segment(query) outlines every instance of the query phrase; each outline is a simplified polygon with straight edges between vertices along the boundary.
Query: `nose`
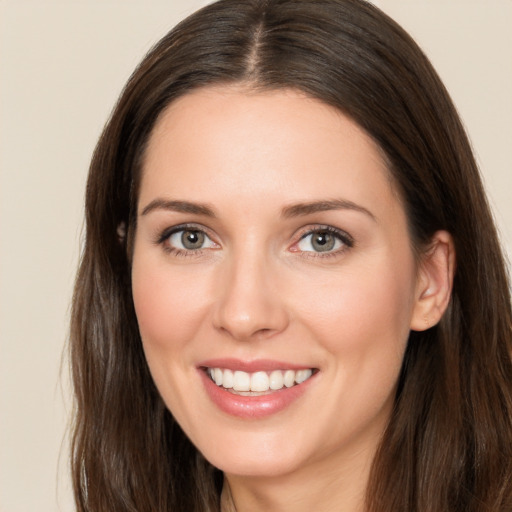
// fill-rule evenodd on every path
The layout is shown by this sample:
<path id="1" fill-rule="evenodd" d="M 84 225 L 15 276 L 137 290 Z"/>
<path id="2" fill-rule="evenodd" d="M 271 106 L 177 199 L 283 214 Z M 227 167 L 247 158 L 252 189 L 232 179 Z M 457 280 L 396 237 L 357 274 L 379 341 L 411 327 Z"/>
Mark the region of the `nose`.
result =
<path id="1" fill-rule="evenodd" d="M 214 327 L 238 341 L 244 341 L 269 338 L 285 330 L 289 322 L 289 318 L 285 302 L 283 298 L 283 290 L 279 288 L 278 269 L 273 269 L 271 264 L 263 258 L 253 254 L 249 256 L 234 258 L 229 262 L 226 261 L 223 269 L 218 275 L 217 299 L 214 311 Z"/>

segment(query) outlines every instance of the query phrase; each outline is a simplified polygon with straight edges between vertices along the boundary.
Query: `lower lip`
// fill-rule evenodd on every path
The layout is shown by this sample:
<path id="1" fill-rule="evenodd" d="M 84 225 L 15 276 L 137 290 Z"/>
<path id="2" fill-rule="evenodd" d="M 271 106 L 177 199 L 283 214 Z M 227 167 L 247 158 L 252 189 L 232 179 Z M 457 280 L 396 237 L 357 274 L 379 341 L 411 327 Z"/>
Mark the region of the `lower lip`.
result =
<path id="1" fill-rule="evenodd" d="M 216 385 L 206 373 L 200 369 L 199 372 L 208 395 L 215 405 L 224 412 L 230 415 L 246 419 L 260 419 L 277 413 L 286 408 L 302 396 L 309 386 L 316 374 L 301 384 L 275 391 L 265 395 L 253 396 L 243 396 L 232 393 L 224 388 Z"/>

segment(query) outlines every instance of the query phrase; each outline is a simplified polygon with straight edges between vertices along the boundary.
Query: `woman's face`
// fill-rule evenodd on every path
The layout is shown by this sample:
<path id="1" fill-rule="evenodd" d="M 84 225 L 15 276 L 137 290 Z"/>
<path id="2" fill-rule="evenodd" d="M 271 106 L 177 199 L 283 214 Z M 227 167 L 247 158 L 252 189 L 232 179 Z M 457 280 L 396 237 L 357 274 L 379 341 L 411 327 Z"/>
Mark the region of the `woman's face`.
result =
<path id="1" fill-rule="evenodd" d="M 147 361 L 160 395 L 187 435 L 210 462 L 228 473 L 240 475 L 282 475 L 306 468 L 330 468 L 372 456 L 388 420 L 411 324 L 418 315 L 418 279 L 404 211 L 383 160 L 375 144 L 354 122 L 329 106 L 293 91 L 259 93 L 228 87 L 203 89 L 178 99 L 162 115 L 151 136 L 143 167 L 133 261 L 133 298 Z"/>

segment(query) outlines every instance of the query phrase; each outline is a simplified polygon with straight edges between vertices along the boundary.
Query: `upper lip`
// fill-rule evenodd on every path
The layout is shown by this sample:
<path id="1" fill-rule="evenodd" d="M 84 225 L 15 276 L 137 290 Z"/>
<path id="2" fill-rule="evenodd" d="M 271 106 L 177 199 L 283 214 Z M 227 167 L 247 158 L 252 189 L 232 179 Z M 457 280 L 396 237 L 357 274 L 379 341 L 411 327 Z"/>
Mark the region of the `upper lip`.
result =
<path id="1" fill-rule="evenodd" d="M 234 371 L 243 371 L 249 373 L 253 373 L 259 371 L 288 370 L 288 369 L 297 370 L 312 368 L 312 366 L 305 364 L 299 364 L 282 361 L 265 359 L 257 359 L 249 361 L 231 358 L 217 358 L 203 361 L 198 364 L 198 368 L 217 368 L 228 369 Z"/>

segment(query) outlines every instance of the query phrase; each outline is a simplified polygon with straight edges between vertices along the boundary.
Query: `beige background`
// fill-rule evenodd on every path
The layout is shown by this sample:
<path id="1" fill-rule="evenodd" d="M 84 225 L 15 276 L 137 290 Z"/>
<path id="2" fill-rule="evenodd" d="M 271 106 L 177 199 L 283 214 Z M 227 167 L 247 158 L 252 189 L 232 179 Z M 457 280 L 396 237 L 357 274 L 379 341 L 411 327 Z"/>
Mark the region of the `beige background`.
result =
<path id="1" fill-rule="evenodd" d="M 61 356 L 66 337 L 71 288 L 79 252 L 84 184 L 89 160 L 94 144 L 123 84 L 146 50 L 179 19 L 207 1 L 197 0 L 173 0 L 146 2 L 142 0 L 61 0 L 0 0 L 0 442 L 0 512 L 68 511 L 73 509 L 67 472 L 67 448 L 63 438 L 70 407 L 67 366 L 65 360 L 60 378 Z M 512 0 L 381 0 L 377 3 L 410 31 L 431 58 L 453 96 L 470 133 L 482 169 L 507 251 L 512 254 L 512 91 Z"/>

